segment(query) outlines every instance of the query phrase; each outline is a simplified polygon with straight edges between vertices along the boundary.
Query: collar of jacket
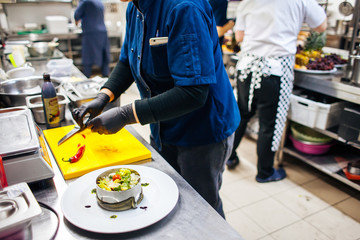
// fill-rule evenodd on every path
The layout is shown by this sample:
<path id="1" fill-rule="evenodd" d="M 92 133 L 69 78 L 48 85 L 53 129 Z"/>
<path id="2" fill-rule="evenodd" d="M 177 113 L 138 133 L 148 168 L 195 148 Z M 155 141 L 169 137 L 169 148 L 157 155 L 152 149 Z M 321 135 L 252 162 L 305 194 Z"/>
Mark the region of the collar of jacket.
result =
<path id="1" fill-rule="evenodd" d="M 152 5 L 155 6 L 155 4 L 154 3 L 159 0 L 134 0 L 133 2 L 134 4 L 140 12 L 145 13 Z"/>

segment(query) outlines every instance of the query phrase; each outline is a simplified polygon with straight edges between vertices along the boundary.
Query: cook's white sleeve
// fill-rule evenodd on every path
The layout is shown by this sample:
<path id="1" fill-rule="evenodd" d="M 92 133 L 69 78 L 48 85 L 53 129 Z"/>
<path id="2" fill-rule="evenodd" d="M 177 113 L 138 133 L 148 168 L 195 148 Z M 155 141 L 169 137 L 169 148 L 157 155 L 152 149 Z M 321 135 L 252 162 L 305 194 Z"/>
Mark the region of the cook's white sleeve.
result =
<path id="1" fill-rule="evenodd" d="M 326 15 L 325 10 L 315 1 L 317 0 L 306 0 L 304 1 L 305 5 L 305 17 L 304 21 L 307 23 L 310 28 L 315 28 L 321 25 L 324 21 L 326 17 Z"/>
<path id="2" fill-rule="evenodd" d="M 244 15 L 242 13 L 243 8 L 241 3 L 241 1 L 238 5 L 236 13 L 236 22 L 234 26 L 234 31 L 244 31 L 245 29 L 245 22 Z"/>

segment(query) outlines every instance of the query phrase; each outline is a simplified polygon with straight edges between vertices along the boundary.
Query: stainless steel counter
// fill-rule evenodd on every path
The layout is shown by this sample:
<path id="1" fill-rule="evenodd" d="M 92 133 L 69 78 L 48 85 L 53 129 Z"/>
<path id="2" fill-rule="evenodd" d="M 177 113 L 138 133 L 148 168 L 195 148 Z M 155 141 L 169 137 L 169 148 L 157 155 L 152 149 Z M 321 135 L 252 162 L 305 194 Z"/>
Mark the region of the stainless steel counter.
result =
<path id="1" fill-rule="evenodd" d="M 37 41 L 50 41 L 56 37 L 60 40 L 68 40 L 80 38 L 82 31 L 80 30 L 78 31 L 73 32 L 58 34 L 52 34 L 48 33 L 38 34 L 33 33 L 21 35 L 15 34 L 11 34 L 7 36 L 7 40 L 12 41 L 28 40 Z M 108 31 L 108 37 L 121 37 L 121 33 L 120 32 L 112 31 Z"/>
<path id="2" fill-rule="evenodd" d="M 346 75 L 345 72 L 339 70 L 336 74 L 325 75 L 317 74 L 309 74 L 295 71 L 295 79 L 294 83 L 295 85 L 303 88 L 321 93 L 340 99 L 354 103 L 360 104 L 360 86 L 349 82 L 345 82 L 340 80 Z"/>
<path id="3" fill-rule="evenodd" d="M 77 179 L 65 181 L 53 157 L 51 157 L 52 164 L 55 172 L 55 178 L 32 184 L 29 185 L 37 200 L 49 205 L 55 209 L 60 216 L 60 227 L 56 239 L 141 239 L 243 239 L 211 206 L 154 150 L 130 125 L 125 128 L 130 132 L 152 152 L 152 161 L 142 165 L 152 167 L 160 170 L 169 175 L 176 183 L 179 189 L 179 198 L 177 204 L 170 214 L 158 222 L 146 228 L 132 232 L 119 234 L 108 234 L 94 233 L 83 230 L 71 224 L 63 217 L 60 205 L 61 198 L 67 187 L 67 186 Z M 32 236 L 36 239 L 49 239 L 56 229 L 57 219 L 50 211 L 44 209 L 43 215 L 35 219 L 32 223 Z"/>

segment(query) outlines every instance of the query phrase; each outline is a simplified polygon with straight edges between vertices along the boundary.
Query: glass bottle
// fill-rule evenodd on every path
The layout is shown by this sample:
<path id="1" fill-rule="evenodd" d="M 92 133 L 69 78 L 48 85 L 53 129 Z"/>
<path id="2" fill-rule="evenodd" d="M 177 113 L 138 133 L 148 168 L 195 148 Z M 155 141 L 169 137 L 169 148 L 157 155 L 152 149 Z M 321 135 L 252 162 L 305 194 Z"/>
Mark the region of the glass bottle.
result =
<path id="1" fill-rule="evenodd" d="M 52 128 L 59 127 L 60 125 L 60 111 L 58 103 L 58 100 L 55 88 L 51 81 L 50 76 L 48 73 L 44 73 L 43 78 L 44 82 L 41 88 L 42 95 L 42 99 L 44 112 L 47 128 Z"/>

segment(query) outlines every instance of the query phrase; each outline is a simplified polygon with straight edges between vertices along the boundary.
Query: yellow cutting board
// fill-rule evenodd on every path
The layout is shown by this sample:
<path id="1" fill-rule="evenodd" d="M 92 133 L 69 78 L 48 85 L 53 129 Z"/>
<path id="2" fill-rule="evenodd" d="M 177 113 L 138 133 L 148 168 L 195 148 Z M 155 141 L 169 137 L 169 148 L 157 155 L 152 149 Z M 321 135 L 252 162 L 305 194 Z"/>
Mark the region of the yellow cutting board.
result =
<path id="1" fill-rule="evenodd" d="M 97 169 L 114 165 L 128 164 L 143 160 L 147 160 L 151 161 L 151 152 L 129 132 L 124 128 L 115 134 L 107 135 L 102 135 L 92 132 L 88 129 L 76 134 L 58 147 L 58 141 L 74 128 L 74 125 L 45 130 L 43 132 L 48 144 L 65 180 L 78 177 Z M 61 161 L 62 159 L 67 160 L 76 154 L 80 146 L 85 145 L 85 151 L 83 157 L 77 162 L 73 163 Z"/>

